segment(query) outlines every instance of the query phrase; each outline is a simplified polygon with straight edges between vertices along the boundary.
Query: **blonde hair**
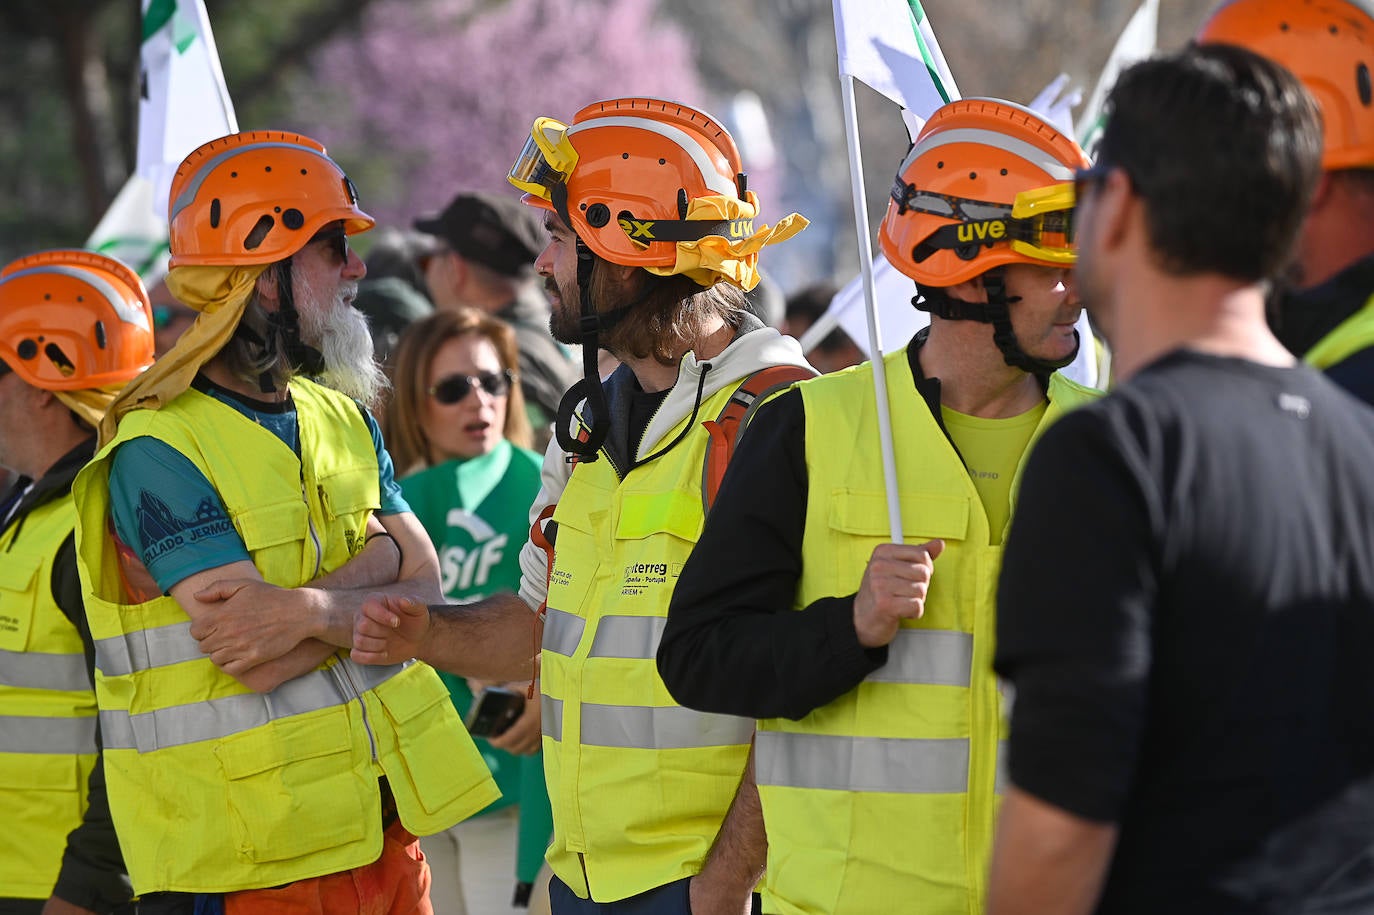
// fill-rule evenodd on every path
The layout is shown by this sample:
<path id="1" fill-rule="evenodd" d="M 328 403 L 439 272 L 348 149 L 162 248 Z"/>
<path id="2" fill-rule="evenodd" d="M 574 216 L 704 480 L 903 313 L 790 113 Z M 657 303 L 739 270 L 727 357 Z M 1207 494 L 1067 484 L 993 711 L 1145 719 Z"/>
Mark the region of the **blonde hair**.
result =
<path id="1" fill-rule="evenodd" d="M 428 376 L 435 355 L 448 341 L 469 334 L 477 334 L 491 342 L 504 369 L 517 373 L 518 353 L 514 333 L 507 324 L 476 309 L 441 310 L 408 325 L 398 340 L 392 355 L 392 399 L 382 421 L 384 439 L 399 477 L 425 466 L 431 466 L 429 441 L 423 429 L 424 408 L 428 397 Z M 517 374 L 508 392 L 503 436 L 513 444 L 526 448 L 531 447 L 533 436 Z"/>

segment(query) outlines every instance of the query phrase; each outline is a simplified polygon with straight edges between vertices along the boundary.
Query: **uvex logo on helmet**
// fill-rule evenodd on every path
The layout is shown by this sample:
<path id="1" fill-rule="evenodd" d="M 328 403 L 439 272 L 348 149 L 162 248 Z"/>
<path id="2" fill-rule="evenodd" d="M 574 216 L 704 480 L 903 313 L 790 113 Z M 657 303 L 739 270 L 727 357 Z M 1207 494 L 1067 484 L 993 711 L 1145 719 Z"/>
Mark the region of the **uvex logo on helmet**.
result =
<path id="1" fill-rule="evenodd" d="M 1008 263 L 1072 264 L 1071 224 L 1064 206 L 1072 206 L 1071 194 L 1057 194 L 1088 161 L 1075 141 L 1046 123 L 1040 116 L 1011 102 L 989 99 L 965 99 L 942 106 L 930 117 L 901 165 L 879 235 L 883 253 L 896 268 L 926 287 L 950 287 Z"/>

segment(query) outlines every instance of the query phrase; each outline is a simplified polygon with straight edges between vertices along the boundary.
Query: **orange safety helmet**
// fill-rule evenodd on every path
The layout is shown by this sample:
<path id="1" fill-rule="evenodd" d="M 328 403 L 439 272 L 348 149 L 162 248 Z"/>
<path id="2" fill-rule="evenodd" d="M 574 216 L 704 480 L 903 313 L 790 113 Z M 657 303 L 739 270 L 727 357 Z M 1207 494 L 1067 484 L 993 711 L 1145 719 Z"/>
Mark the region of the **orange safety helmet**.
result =
<path id="1" fill-rule="evenodd" d="M 753 236 L 757 201 L 747 189 L 739 152 L 728 132 L 712 117 L 681 104 L 652 98 L 626 98 L 597 102 L 578 111 L 570 126 L 544 116 L 536 120 L 530 139 L 510 172 L 509 181 L 526 193 L 526 203 L 565 213 L 571 229 L 600 258 L 619 265 L 668 268 L 677 262 L 676 243 L 715 234 L 736 240 Z M 745 217 L 689 221 L 690 204 L 701 197 L 751 204 Z"/>
<path id="2" fill-rule="evenodd" d="M 1293 72 L 1318 102 L 1324 121 L 1323 167 L 1327 170 L 1374 167 L 1374 88 L 1371 84 L 1371 69 L 1374 65 L 1374 18 L 1357 4 L 1343 0 L 1231 0 L 1215 10 L 1196 35 L 1198 43 L 1222 43 L 1242 46 L 1281 64 Z"/>
<path id="3" fill-rule="evenodd" d="M 0 358 L 27 383 L 45 390 L 66 391 L 94 389 L 131 380 L 154 362 L 153 319 L 148 295 L 138 275 L 117 260 L 86 250 L 54 250 L 23 257 L 0 270 Z"/>
<path id="4" fill-rule="evenodd" d="M 249 131 L 210 141 L 190 153 L 177 169 L 170 188 L 169 218 L 171 267 L 194 265 L 222 266 L 268 264 L 284 260 L 303 248 L 317 231 L 330 222 L 343 220 L 347 235 L 365 231 L 374 225 L 374 219 L 359 208 L 355 186 L 317 141 L 297 134 L 277 131 Z"/>
<path id="5" fill-rule="evenodd" d="M 879 235 L 882 251 L 893 266 L 922 285 L 944 288 L 971 279 L 995 267 L 1016 262 L 1065 266 L 1073 263 L 1071 181 L 1076 171 L 1091 164 L 1077 143 L 1026 108 L 1001 100 L 972 98 L 951 102 L 938 109 L 927 121 L 900 167 Z"/>

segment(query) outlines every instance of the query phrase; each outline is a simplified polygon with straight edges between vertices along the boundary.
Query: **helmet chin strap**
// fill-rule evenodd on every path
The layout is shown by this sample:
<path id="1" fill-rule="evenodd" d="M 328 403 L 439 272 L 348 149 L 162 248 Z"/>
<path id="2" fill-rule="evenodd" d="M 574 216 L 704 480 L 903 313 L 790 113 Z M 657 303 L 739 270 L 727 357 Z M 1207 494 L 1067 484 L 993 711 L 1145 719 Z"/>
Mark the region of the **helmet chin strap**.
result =
<path id="1" fill-rule="evenodd" d="M 598 361 L 601 333 L 609 331 L 633 308 L 648 296 L 647 290 L 627 304 L 602 312 L 597 311 L 591 295 L 591 281 L 595 263 L 595 255 L 580 237 L 575 236 L 577 263 L 576 281 L 579 293 L 579 327 L 583 364 L 583 378 L 573 384 L 561 398 L 555 420 L 555 436 L 561 448 L 569 454 L 568 463 L 594 462 L 610 431 L 609 408 L 599 370 Z M 557 212 L 567 226 L 572 226 L 567 209 L 566 186 L 559 184 L 552 189 L 551 198 Z M 584 400 L 587 404 L 580 419 L 576 409 Z M 578 433 L 573 432 L 574 424 L 582 430 Z M 586 421 L 590 411 L 590 424 Z"/>
<path id="2" fill-rule="evenodd" d="M 981 275 L 988 300 L 984 303 L 971 303 L 951 298 L 942 292 L 935 295 L 918 295 L 911 300 L 916 308 L 949 320 L 971 320 L 991 324 L 994 330 L 994 341 L 1007 365 L 1032 374 L 1044 375 L 1071 364 L 1076 357 L 1081 340 L 1076 329 L 1074 348 L 1068 356 L 1059 360 L 1049 360 L 1031 356 L 1022 349 L 1016 337 L 1010 318 L 1009 307 L 1022 300 L 1020 296 L 1007 297 L 1004 277 L 1000 268 L 994 268 Z"/>
<path id="3" fill-rule="evenodd" d="M 259 342 L 260 348 L 266 350 L 270 345 L 271 338 L 275 337 L 280 347 L 280 351 L 293 371 L 312 377 L 321 375 L 325 368 L 323 355 L 321 351 L 305 343 L 301 336 L 299 311 L 295 308 L 291 257 L 275 265 L 278 294 L 278 310 L 267 315 L 267 339 Z M 271 372 L 263 372 L 259 378 L 259 388 L 264 393 L 275 393 L 276 387 Z"/>

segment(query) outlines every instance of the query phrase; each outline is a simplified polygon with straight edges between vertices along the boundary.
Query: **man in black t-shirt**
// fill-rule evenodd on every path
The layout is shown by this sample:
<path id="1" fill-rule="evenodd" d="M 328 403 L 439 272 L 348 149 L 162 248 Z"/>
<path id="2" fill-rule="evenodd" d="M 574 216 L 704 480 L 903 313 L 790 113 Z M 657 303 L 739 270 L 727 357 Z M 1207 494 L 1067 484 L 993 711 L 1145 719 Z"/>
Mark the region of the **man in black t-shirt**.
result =
<path id="1" fill-rule="evenodd" d="M 1374 636 L 1374 414 L 1291 356 L 1268 331 L 1264 313 L 1265 286 L 1287 258 L 1320 169 L 1321 133 L 1313 102 L 1289 73 L 1241 48 L 1216 44 L 1154 59 L 1127 70 L 1112 93 L 1097 165 L 1078 178 L 1078 276 L 1085 303 L 1113 346 L 1120 385 L 1110 396 L 1065 418 L 1045 435 L 1027 466 L 1000 580 L 996 669 L 1016 690 L 1010 740 L 1010 790 L 1002 807 L 990 881 L 989 913 L 1236 913 L 1365 912 L 1374 910 L 1374 679 L 1368 672 Z M 1160 130 L 1159 111 L 1170 111 L 1170 128 Z M 1047 547 L 1073 565 L 1047 561 Z"/>

